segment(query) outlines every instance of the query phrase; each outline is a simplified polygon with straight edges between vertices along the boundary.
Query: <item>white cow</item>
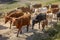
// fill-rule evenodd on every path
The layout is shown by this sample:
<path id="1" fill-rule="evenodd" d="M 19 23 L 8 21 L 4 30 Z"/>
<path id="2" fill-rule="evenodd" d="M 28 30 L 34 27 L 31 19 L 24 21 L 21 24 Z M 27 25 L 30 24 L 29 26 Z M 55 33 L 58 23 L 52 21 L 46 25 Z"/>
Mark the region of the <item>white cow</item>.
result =
<path id="1" fill-rule="evenodd" d="M 40 9 L 39 7 L 39 12 L 42 13 L 46 13 L 48 9 L 46 8 L 48 7 L 41 7 Z"/>

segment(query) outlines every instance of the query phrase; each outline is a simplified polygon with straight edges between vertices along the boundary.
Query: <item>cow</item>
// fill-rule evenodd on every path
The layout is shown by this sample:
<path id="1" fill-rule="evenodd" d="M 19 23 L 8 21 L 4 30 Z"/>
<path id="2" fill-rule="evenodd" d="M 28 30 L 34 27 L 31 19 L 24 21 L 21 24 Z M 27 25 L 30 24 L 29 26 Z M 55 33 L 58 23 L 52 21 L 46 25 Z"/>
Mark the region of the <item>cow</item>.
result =
<path id="1" fill-rule="evenodd" d="M 53 4 L 52 3 L 51 8 L 57 8 L 60 7 L 56 4 Z"/>
<path id="2" fill-rule="evenodd" d="M 42 7 L 42 4 L 35 4 L 31 6 L 34 8 L 38 8 Z"/>
<path id="3" fill-rule="evenodd" d="M 26 7 L 19 7 L 16 9 L 21 9 L 22 11 L 26 13 L 29 12 L 30 14 L 34 13 L 33 9 L 30 8 L 30 6 Z"/>
<path id="4" fill-rule="evenodd" d="M 56 14 L 59 10 L 59 6 L 56 4 L 52 4 L 51 7 L 52 13 Z"/>
<path id="5" fill-rule="evenodd" d="M 51 20 L 52 23 L 53 14 L 51 9 L 48 9 L 46 14 L 47 14 L 49 21 Z"/>
<path id="6" fill-rule="evenodd" d="M 5 25 L 9 20 L 10 22 L 10 28 L 11 30 L 12 19 L 13 17 L 17 18 L 23 15 L 24 15 L 22 11 L 16 10 L 10 12 L 6 15 L 8 16 L 5 16 Z"/>
<path id="7" fill-rule="evenodd" d="M 39 8 L 35 8 L 34 12 L 35 14 L 46 13 L 48 9 L 46 8 L 48 7 L 43 7 Z"/>
<path id="8" fill-rule="evenodd" d="M 46 13 L 48 9 L 46 8 L 48 7 L 41 7 L 40 9 L 39 7 L 39 12 L 42 13 Z"/>
<path id="9" fill-rule="evenodd" d="M 16 26 L 18 30 L 17 36 L 17 38 L 20 30 L 20 33 L 22 33 L 22 29 L 21 31 L 22 26 L 28 25 L 27 26 L 27 30 L 28 32 L 28 27 L 30 24 L 31 14 L 26 14 L 18 18 L 13 18 L 13 21 L 15 22 L 13 22 L 15 26 Z"/>
<path id="10" fill-rule="evenodd" d="M 42 24 L 42 32 L 44 30 L 45 26 L 48 26 L 48 20 L 47 19 L 43 21 Z"/>
<path id="11" fill-rule="evenodd" d="M 51 9 L 52 11 L 52 13 L 56 14 L 59 10 L 59 8 L 55 8 Z"/>
<path id="12" fill-rule="evenodd" d="M 35 24 L 38 23 L 39 23 L 39 30 L 40 28 L 40 23 L 42 20 L 46 20 L 47 18 L 46 17 L 46 13 L 41 13 L 36 16 L 37 17 L 33 16 L 36 18 L 32 19 L 32 29 L 33 29 Z"/>

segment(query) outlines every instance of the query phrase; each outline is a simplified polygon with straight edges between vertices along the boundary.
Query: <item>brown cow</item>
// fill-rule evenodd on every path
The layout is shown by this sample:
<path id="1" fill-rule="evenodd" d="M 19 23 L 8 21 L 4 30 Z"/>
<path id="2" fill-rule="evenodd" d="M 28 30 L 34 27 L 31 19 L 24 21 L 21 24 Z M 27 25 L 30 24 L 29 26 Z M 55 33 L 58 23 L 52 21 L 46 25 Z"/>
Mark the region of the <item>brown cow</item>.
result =
<path id="1" fill-rule="evenodd" d="M 5 17 L 5 22 L 6 24 L 9 20 L 10 22 L 10 28 L 11 30 L 12 19 L 10 19 L 14 17 L 17 18 L 23 15 L 23 13 L 22 12 L 18 10 L 13 10 L 15 11 L 8 12 L 10 13 L 6 15 L 8 16 Z"/>
<path id="2" fill-rule="evenodd" d="M 19 7 L 16 9 L 20 9 L 24 12 L 27 13 L 27 12 L 31 13 L 35 12 L 31 9 L 30 10 L 30 6 L 26 7 Z"/>
<path id="3" fill-rule="evenodd" d="M 60 7 L 56 4 L 53 4 L 52 3 L 51 8 L 57 8 Z"/>
<path id="4" fill-rule="evenodd" d="M 59 10 L 59 8 L 53 8 L 52 10 L 52 14 L 53 12 L 54 14 L 58 12 Z"/>
<path id="5" fill-rule="evenodd" d="M 17 36 L 18 38 L 19 30 L 21 34 L 22 33 L 22 29 L 21 31 L 22 26 L 28 25 L 27 26 L 27 30 L 28 32 L 28 27 L 30 24 L 31 15 L 30 14 L 26 14 L 18 18 L 13 18 L 13 21 L 15 22 L 13 22 L 15 26 L 16 26 L 18 30 Z"/>
<path id="6" fill-rule="evenodd" d="M 59 10 L 59 6 L 56 4 L 52 4 L 51 7 L 52 13 L 57 13 Z"/>
<path id="7" fill-rule="evenodd" d="M 42 4 L 34 4 L 33 6 L 32 4 L 33 8 L 38 8 L 42 7 Z"/>
<path id="8" fill-rule="evenodd" d="M 47 19 L 43 21 L 42 24 L 42 29 L 43 27 L 42 32 L 44 30 L 45 26 L 48 26 L 48 20 Z"/>

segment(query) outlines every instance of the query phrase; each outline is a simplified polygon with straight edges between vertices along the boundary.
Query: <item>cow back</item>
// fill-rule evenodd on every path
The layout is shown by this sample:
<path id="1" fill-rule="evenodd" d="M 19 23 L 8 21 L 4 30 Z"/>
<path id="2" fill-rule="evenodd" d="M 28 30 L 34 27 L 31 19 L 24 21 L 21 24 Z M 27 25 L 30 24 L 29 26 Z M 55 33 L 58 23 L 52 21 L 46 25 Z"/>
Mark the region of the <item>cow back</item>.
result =
<path id="1" fill-rule="evenodd" d="M 46 14 L 44 13 L 39 13 L 41 14 L 37 15 L 36 19 L 39 21 L 46 19 Z"/>
<path id="2" fill-rule="evenodd" d="M 38 8 L 42 7 L 42 4 L 37 4 L 33 5 L 34 8 Z"/>
<path id="3" fill-rule="evenodd" d="M 24 15 L 18 18 L 15 22 L 17 24 L 15 24 L 17 28 L 20 28 L 25 25 L 29 25 L 30 23 L 31 15 L 25 14 L 27 15 Z"/>
<path id="4" fill-rule="evenodd" d="M 52 13 L 57 13 L 59 10 L 59 8 L 53 8 L 52 11 Z"/>
<path id="5" fill-rule="evenodd" d="M 52 3 L 51 8 L 58 8 L 59 6 L 55 4 L 53 4 Z"/>

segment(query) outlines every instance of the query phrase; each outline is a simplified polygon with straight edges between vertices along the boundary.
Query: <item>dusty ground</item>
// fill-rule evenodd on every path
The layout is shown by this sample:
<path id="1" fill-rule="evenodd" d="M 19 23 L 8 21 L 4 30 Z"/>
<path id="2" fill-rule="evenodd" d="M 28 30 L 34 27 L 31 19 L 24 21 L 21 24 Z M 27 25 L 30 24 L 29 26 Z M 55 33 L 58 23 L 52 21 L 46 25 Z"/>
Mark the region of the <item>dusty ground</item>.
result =
<path id="1" fill-rule="evenodd" d="M 42 31 L 40 31 L 42 30 L 38 28 L 38 23 L 35 25 L 33 30 L 32 30 L 30 25 L 29 30 L 27 33 L 26 30 L 26 26 L 23 26 L 22 30 L 23 32 L 21 35 L 20 33 L 18 38 L 17 36 L 16 38 L 17 30 L 15 26 L 12 26 L 12 29 L 9 29 L 9 21 L 6 25 L 4 22 L 4 19 L 1 20 L 0 18 L 0 40 L 33 40 L 34 37 L 36 33 L 40 33 L 41 37 L 47 37 L 49 36 Z M 53 22 L 56 22 L 56 20 L 53 20 Z M 49 25 L 49 27 L 50 27 L 50 26 Z M 47 26 L 47 28 L 48 28 L 48 27 Z"/>

